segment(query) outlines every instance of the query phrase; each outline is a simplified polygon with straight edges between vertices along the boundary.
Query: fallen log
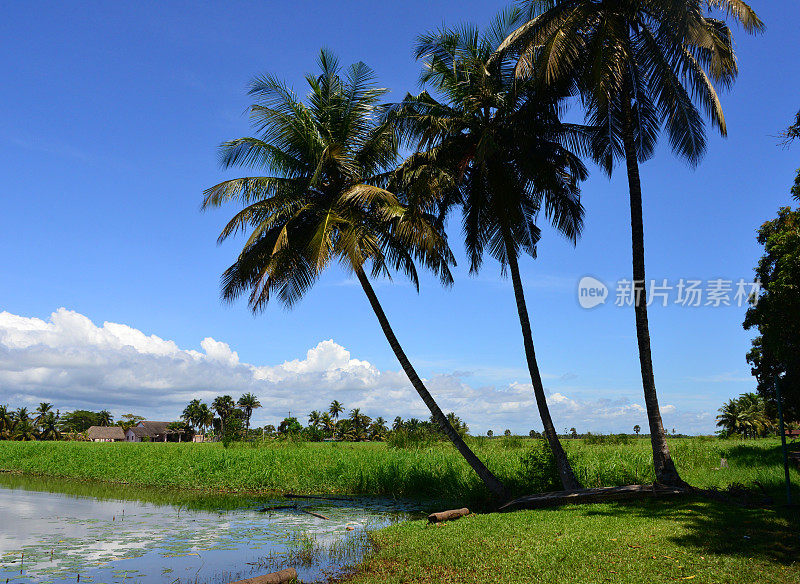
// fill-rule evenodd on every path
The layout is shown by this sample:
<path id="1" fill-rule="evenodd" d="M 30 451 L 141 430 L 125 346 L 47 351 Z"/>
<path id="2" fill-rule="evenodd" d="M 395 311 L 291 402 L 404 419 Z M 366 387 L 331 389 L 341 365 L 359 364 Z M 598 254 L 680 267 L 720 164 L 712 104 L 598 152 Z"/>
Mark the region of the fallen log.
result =
<path id="1" fill-rule="evenodd" d="M 468 508 L 462 508 L 460 509 L 450 510 L 429 514 L 428 519 L 429 523 L 438 523 L 446 521 L 455 520 L 468 515 L 470 512 Z"/>
<path id="2" fill-rule="evenodd" d="M 503 505 L 499 510 L 504 511 L 518 509 L 532 509 L 567 504 L 594 503 L 614 500 L 635 499 L 653 497 L 662 497 L 684 495 L 691 492 L 689 488 L 672 487 L 656 484 L 650 485 L 629 485 L 614 487 L 605 487 L 552 492 L 521 497 Z"/>
<path id="3" fill-rule="evenodd" d="M 329 518 L 321 514 L 301 508 L 298 509 L 303 512 L 318 518 L 326 520 L 329 520 Z"/>
<path id="4" fill-rule="evenodd" d="M 293 568 L 289 568 L 280 571 L 264 575 L 229 583 L 232 584 L 281 584 L 293 582 L 297 581 L 297 571 Z"/>

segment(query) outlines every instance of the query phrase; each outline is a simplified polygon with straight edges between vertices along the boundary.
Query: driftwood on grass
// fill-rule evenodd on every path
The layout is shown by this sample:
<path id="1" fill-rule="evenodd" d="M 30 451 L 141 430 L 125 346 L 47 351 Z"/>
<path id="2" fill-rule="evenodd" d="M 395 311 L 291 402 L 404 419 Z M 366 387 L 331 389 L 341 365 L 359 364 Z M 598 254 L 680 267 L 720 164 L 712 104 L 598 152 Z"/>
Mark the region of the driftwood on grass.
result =
<path id="1" fill-rule="evenodd" d="M 500 507 L 500 511 L 518 509 L 530 509 L 561 505 L 569 503 L 591 503 L 615 500 L 648 498 L 649 497 L 662 497 L 684 495 L 690 493 L 691 489 L 655 484 L 650 485 L 629 485 L 614 487 L 607 487 L 561 491 L 537 494 L 521 497 L 511 501 Z"/>
<path id="2" fill-rule="evenodd" d="M 438 523 L 446 521 L 455 520 L 468 515 L 470 512 L 468 508 L 460 508 L 462 509 L 447 510 L 442 512 L 432 513 L 428 516 L 429 523 Z"/>
<path id="3" fill-rule="evenodd" d="M 289 568 L 280 571 L 264 575 L 229 583 L 232 584 L 283 584 L 297 581 L 297 571 L 293 568 Z"/>

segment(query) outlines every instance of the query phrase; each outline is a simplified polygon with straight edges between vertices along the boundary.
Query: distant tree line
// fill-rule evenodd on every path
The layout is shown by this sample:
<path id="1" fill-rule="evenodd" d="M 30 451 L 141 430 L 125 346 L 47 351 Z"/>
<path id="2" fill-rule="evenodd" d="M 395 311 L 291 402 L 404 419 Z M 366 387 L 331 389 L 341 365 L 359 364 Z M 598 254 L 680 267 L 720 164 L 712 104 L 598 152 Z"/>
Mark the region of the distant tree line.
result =
<path id="1" fill-rule="evenodd" d="M 115 423 L 112 415 L 108 410 L 94 411 L 80 409 L 62 413 L 58 410 L 53 410 L 53 404 L 48 402 L 41 402 L 35 410 L 31 411 L 26 407 L 21 407 L 14 409 L 7 405 L 0 405 L 0 440 L 20 440 L 24 441 L 41 440 L 82 439 L 86 431 L 92 426 L 108 426 L 115 425 L 120 426 L 125 430 L 141 421 L 144 417 L 131 414 L 125 414 Z"/>

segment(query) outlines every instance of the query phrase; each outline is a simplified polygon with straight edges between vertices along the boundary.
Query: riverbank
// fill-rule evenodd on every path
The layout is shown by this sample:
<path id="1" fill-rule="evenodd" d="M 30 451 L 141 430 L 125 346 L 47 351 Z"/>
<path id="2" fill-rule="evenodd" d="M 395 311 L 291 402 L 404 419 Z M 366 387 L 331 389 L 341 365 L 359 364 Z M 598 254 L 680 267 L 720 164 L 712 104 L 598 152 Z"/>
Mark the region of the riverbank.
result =
<path id="1" fill-rule="evenodd" d="M 269 442 L 262 444 L 235 444 L 226 449 L 220 444 L 42 442 L 20 442 L 0 441 L 0 470 L 47 476 L 97 480 L 145 486 L 230 492 L 369 495 L 449 501 L 456 504 L 483 505 L 490 497 L 470 468 L 447 442 L 421 448 L 391 448 L 384 443 L 319 443 Z M 747 440 L 689 439 L 671 439 L 670 446 L 683 479 L 700 488 L 723 487 L 735 482 L 748 485 L 757 481 L 777 496 L 781 491 L 782 467 L 778 439 Z M 588 487 L 653 482 L 650 441 L 643 438 L 624 444 L 588 444 L 579 439 L 563 441 L 579 479 Z M 518 495 L 544 490 L 527 473 L 521 461 L 534 441 L 520 438 L 485 440 L 469 439 L 480 459 Z M 793 480 L 800 482 L 800 472 L 792 471 Z"/>
<path id="2" fill-rule="evenodd" d="M 784 509 L 748 509 L 705 500 L 682 499 L 563 507 L 554 509 L 476 515 L 434 528 L 423 521 L 410 521 L 373 533 L 377 550 L 344 581 L 348 584 L 450 583 L 467 584 L 526 584 L 533 581 L 548 584 L 588 584 L 613 582 L 619 584 L 651 584 L 686 581 L 695 584 L 794 584 L 800 581 L 800 544 L 797 515 L 790 517 Z"/>

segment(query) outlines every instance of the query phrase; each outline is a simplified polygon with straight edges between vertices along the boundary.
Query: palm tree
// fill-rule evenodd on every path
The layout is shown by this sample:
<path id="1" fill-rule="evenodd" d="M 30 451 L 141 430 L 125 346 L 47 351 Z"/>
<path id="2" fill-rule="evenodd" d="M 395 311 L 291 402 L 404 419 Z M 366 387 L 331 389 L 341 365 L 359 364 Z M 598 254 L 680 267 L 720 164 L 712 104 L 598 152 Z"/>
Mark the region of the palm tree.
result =
<path id="1" fill-rule="evenodd" d="M 232 397 L 228 395 L 223 395 L 215 398 L 212 403 L 211 407 L 218 415 L 220 422 L 220 433 L 224 435 L 227 420 L 233 415 L 236 408 L 236 405 Z"/>
<path id="2" fill-rule="evenodd" d="M 52 404 L 48 402 L 41 402 L 35 411 L 36 415 L 35 424 L 39 425 L 41 421 L 47 413 L 51 412 L 52 408 Z"/>
<path id="3" fill-rule="evenodd" d="M 256 396 L 251 393 L 246 393 L 240 397 L 238 401 L 238 406 L 244 411 L 246 431 L 249 432 L 250 426 L 250 422 L 253 410 L 262 407 L 262 405 Z"/>
<path id="4" fill-rule="evenodd" d="M 327 434 L 331 436 L 334 434 L 335 424 L 331 416 L 327 411 L 321 414 L 319 423 L 325 432 Z"/>
<path id="5" fill-rule="evenodd" d="M 526 358 L 539 413 L 565 489 L 580 488 L 552 422 L 535 352 L 530 321 L 520 274 L 519 255 L 526 253 L 534 257 L 540 233 L 535 221 L 542 207 L 549 220 L 574 244 L 581 230 L 583 213 L 577 185 L 587 174 L 578 156 L 569 151 L 568 144 L 578 145 L 589 136 L 587 129 L 559 122 L 559 93 L 535 90 L 532 84 L 515 80 L 512 58 L 492 59 L 497 47 L 521 20 L 521 11 L 512 8 L 500 14 L 483 35 L 473 26 L 445 29 L 419 37 L 415 55 L 425 63 L 421 81 L 432 85 L 444 99 L 440 102 L 426 92 L 408 97 L 394 109 L 404 135 L 420 152 L 410 158 L 401 170 L 401 181 L 415 190 L 428 183 L 436 193 L 443 213 L 454 204 L 462 207 L 465 244 L 472 274 L 479 271 L 486 251 L 500 263 L 502 273 L 511 273 Z"/>
<path id="6" fill-rule="evenodd" d="M 275 176 L 239 178 L 221 183 L 205 191 L 204 209 L 235 200 L 245 206 L 220 233 L 220 242 L 235 233 L 253 229 L 236 262 L 222 276 L 223 297 L 231 302 L 249 289 L 249 305 L 254 312 L 264 309 L 273 292 L 287 308 L 297 302 L 334 260 L 357 277 L 391 347 L 412 384 L 451 440 L 492 492 L 504 498 L 507 491 L 451 427 L 402 350 L 367 276 L 389 275 L 392 269 L 403 273 L 419 286 L 415 261 L 420 261 L 447 283 L 453 282 L 448 266 L 454 260 L 442 233 L 434 227 L 432 217 L 383 188 L 398 158 L 398 140 L 392 123 L 378 120 L 380 98 L 387 91 L 376 87 L 372 70 L 362 63 L 356 63 L 344 75 L 335 57 L 323 49 L 319 59 L 321 75 L 305 77 L 311 89 L 305 104 L 284 84 L 268 74 L 254 79 L 249 92 L 259 101 L 251 109 L 254 126 L 261 136 L 233 140 L 222 145 L 223 167 L 262 165 Z"/>
<path id="7" fill-rule="evenodd" d="M 339 416 L 344 410 L 343 406 L 338 400 L 333 400 L 330 405 L 329 410 L 328 410 L 334 421 L 338 420 Z"/>
<path id="8" fill-rule="evenodd" d="M 30 417 L 27 408 L 23 407 L 20 407 L 12 414 L 15 421 L 19 423 L 20 422 L 30 422 Z"/>
<path id="9" fill-rule="evenodd" d="M 185 422 L 191 426 L 195 426 L 199 429 L 201 425 L 199 419 L 199 410 L 202 402 L 198 399 L 192 399 L 187 405 L 182 412 L 181 417 Z"/>
<path id="10" fill-rule="evenodd" d="M 59 440 L 61 436 L 58 426 L 58 418 L 55 413 L 51 411 L 47 411 L 39 421 L 40 433 L 40 439 L 45 440 Z"/>
<path id="11" fill-rule="evenodd" d="M 14 440 L 25 441 L 31 441 L 36 440 L 36 430 L 29 417 L 17 418 L 17 419 L 13 429 L 13 436 Z"/>
<path id="12" fill-rule="evenodd" d="M 97 422 L 98 420 L 98 425 L 103 426 L 109 426 L 113 423 L 113 418 L 111 414 L 108 410 L 103 410 L 98 413 Z"/>
<path id="13" fill-rule="evenodd" d="M 695 166 L 706 150 L 705 125 L 697 103 L 722 135 L 726 134 L 725 120 L 715 86 L 730 87 L 737 73 L 732 33 L 724 21 L 708 15 L 714 9 L 739 21 L 747 32 L 759 32 L 765 27 L 751 8 L 741 0 L 647 0 L 523 0 L 530 19 L 511 34 L 500 49 L 518 51 L 517 74 L 523 79 L 532 75 L 545 84 L 561 86 L 568 80 L 578 88 L 588 121 L 599 130 L 592 143 L 594 157 L 610 175 L 616 158 L 625 159 L 629 185 L 634 289 L 631 301 L 634 307 L 644 396 L 650 429 L 656 479 L 663 484 L 684 485 L 670 456 L 659 408 L 652 364 L 645 284 L 644 237 L 639 164 L 652 156 L 661 127 L 665 125 L 672 150 Z"/>
<path id="14" fill-rule="evenodd" d="M 318 410 L 314 410 L 309 414 L 308 419 L 309 425 L 315 429 L 319 427 L 321 422 L 321 415 Z"/>
<path id="15" fill-rule="evenodd" d="M 213 426 L 214 414 L 207 404 L 201 403 L 198 408 L 196 422 L 205 436 L 206 431 Z"/>

